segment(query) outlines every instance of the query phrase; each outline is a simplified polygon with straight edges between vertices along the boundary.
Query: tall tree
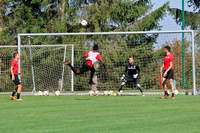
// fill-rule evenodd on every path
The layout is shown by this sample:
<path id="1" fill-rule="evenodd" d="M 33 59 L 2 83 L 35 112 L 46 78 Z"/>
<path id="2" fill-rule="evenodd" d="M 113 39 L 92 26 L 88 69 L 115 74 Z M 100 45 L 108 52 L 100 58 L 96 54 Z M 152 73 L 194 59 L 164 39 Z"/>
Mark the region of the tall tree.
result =
<path id="1" fill-rule="evenodd" d="M 132 1 L 124 0 L 8 0 L 3 0 L 6 8 L 6 12 L 4 12 L 2 20 L 4 25 L 7 26 L 2 35 L 6 38 L 4 42 L 0 42 L 2 44 L 17 44 L 17 40 L 16 38 L 18 33 L 57 32 L 88 32 L 133 31 L 139 31 L 160 30 L 159 22 L 165 14 L 169 4 L 167 3 L 152 12 L 152 4 L 150 0 L 130 0 Z M 125 58 L 134 54 L 137 58 L 138 62 L 146 62 L 140 64 L 142 68 L 148 69 L 152 69 L 153 61 L 153 45 L 158 35 L 125 35 L 121 36 L 117 36 L 80 36 L 42 37 L 37 37 L 32 40 L 32 44 L 46 44 L 63 43 L 67 44 L 72 43 L 76 44 L 75 47 L 75 62 L 80 63 L 80 55 L 84 53 L 87 49 L 93 45 L 93 42 L 97 42 L 100 46 L 103 52 L 103 57 L 111 69 L 118 64 L 113 73 L 109 73 L 107 76 L 110 80 L 109 85 L 113 86 L 116 82 L 113 77 L 114 74 L 118 78 L 123 67 L 121 63 L 125 62 Z M 144 70 L 143 74 L 145 77 L 143 83 L 151 89 L 154 83 L 151 80 L 151 75 L 146 75 Z M 76 88 L 88 88 L 80 83 L 76 79 Z M 79 23 L 84 19 L 88 21 L 88 26 L 83 26 Z M 23 40 L 23 43 L 27 43 L 27 40 Z M 42 60 L 38 61 L 42 66 Z M 51 56 L 47 57 L 51 59 Z M 108 85 L 107 83 L 102 85 Z"/>
<path id="2" fill-rule="evenodd" d="M 198 31 L 196 32 L 196 38 L 195 38 L 197 45 L 198 43 L 200 47 L 200 13 L 198 12 L 192 11 L 194 12 L 188 11 L 184 11 L 185 16 L 184 17 L 184 22 L 185 24 L 183 25 L 190 27 L 190 29 Z M 169 9 L 170 13 L 173 15 L 175 20 L 176 20 L 177 24 L 182 25 L 182 10 L 178 9 L 176 9 L 172 8 L 174 9 Z M 193 4 L 196 8 L 195 9 L 199 7 L 199 5 Z M 189 0 L 191 1 L 193 0 Z"/>
<path id="3" fill-rule="evenodd" d="M 199 10 L 200 6 L 200 0 L 188 0 L 188 5 L 189 7 L 193 7 L 194 9 L 195 10 L 199 12 L 200 12 L 200 8 Z"/>

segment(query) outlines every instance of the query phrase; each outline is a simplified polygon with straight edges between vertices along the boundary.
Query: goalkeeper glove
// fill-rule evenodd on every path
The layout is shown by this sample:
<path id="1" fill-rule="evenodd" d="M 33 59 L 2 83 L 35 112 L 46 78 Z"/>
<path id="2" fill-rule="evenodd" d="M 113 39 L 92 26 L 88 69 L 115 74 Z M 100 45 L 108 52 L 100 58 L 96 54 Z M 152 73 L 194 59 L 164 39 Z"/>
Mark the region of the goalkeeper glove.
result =
<path id="1" fill-rule="evenodd" d="M 138 74 L 136 74 L 134 75 L 133 76 L 134 79 L 138 78 Z"/>
<path id="2" fill-rule="evenodd" d="M 121 80 L 124 80 L 125 78 L 125 74 L 123 74 L 123 77 L 122 75 Z"/>

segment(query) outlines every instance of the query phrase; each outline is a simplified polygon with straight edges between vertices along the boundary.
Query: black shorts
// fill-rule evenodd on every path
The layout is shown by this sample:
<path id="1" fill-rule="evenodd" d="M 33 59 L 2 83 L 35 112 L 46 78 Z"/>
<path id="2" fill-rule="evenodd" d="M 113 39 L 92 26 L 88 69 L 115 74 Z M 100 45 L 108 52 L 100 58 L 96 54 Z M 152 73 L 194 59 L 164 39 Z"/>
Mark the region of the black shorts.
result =
<path id="1" fill-rule="evenodd" d="M 167 73 L 167 76 L 163 78 L 170 79 L 174 79 L 174 71 L 173 70 L 169 70 Z"/>
<path id="2" fill-rule="evenodd" d="M 82 67 L 80 68 L 80 72 L 82 75 L 85 71 L 86 72 L 90 70 L 91 71 L 95 71 L 95 68 L 94 67 L 90 67 L 85 61 L 82 65 Z"/>
<path id="3" fill-rule="evenodd" d="M 15 85 L 18 85 L 22 83 L 20 81 L 18 75 L 14 75 L 15 79 L 16 80 L 12 80 L 12 75 L 10 75 L 11 80 L 13 81 Z"/>
<path id="4" fill-rule="evenodd" d="M 129 76 L 125 78 L 125 81 L 128 82 L 132 82 L 136 84 L 139 84 L 139 78 L 134 78 L 131 76 L 132 77 Z"/>

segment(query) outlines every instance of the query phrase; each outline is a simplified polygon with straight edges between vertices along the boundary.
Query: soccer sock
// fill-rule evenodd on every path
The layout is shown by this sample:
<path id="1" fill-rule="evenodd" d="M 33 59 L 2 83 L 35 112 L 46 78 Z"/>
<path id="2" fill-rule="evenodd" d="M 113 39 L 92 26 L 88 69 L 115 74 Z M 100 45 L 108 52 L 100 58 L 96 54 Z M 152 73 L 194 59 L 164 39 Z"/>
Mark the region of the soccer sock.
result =
<path id="1" fill-rule="evenodd" d="M 173 92 L 172 95 L 173 98 L 175 96 Z"/>
<path id="2" fill-rule="evenodd" d="M 70 63 L 69 66 L 76 75 L 77 73 L 77 71 Z"/>
<path id="3" fill-rule="evenodd" d="M 118 90 L 119 93 L 122 89 L 123 87 L 123 85 L 120 85 L 119 89 Z"/>
<path id="4" fill-rule="evenodd" d="M 18 89 L 18 88 L 17 86 L 13 92 L 12 91 L 12 96 L 15 96 L 16 93 Z"/>
<path id="5" fill-rule="evenodd" d="M 12 93 L 12 96 L 15 96 L 16 92 L 15 89 Z"/>
<path id="6" fill-rule="evenodd" d="M 142 88 L 140 87 L 138 87 L 141 93 L 143 94 Z"/>
<path id="7" fill-rule="evenodd" d="M 15 89 L 16 93 L 18 89 L 18 88 L 17 86 Z"/>
<path id="8" fill-rule="evenodd" d="M 122 82 L 118 90 L 120 92 L 125 84 L 127 83 L 123 82 Z"/>
<path id="9" fill-rule="evenodd" d="M 165 96 L 166 95 L 169 95 L 167 91 L 164 91 Z"/>
<path id="10" fill-rule="evenodd" d="M 17 99 L 21 98 L 20 97 L 20 93 L 17 93 Z"/>
<path id="11" fill-rule="evenodd" d="M 89 84 L 92 84 L 93 83 L 93 79 L 95 72 L 95 70 L 91 70 L 90 81 L 89 79 Z"/>
<path id="12" fill-rule="evenodd" d="M 143 94 L 143 91 L 140 85 L 138 83 L 137 86 L 141 93 Z"/>

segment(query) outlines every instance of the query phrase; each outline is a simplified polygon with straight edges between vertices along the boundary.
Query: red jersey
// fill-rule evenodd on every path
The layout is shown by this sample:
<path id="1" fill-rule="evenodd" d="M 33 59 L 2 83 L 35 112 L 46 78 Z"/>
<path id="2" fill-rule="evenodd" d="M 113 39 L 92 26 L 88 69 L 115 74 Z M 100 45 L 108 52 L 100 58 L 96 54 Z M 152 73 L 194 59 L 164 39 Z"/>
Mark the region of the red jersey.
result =
<path id="1" fill-rule="evenodd" d="M 166 54 L 164 61 L 164 70 L 167 70 L 170 66 L 171 61 L 173 64 L 174 60 L 174 56 L 171 54 L 167 55 Z M 172 66 L 171 70 L 174 70 Z"/>
<path id="2" fill-rule="evenodd" d="M 102 60 L 102 58 L 100 54 L 98 52 L 94 51 L 90 51 L 85 54 L 84 55 L 85 59 L 86 57 L 86 61 L 88 65 L 88 66 L 93 67 L 93 64 L 97 62 L 98 60 Z"/>
<path id="3" fill-rule="evenodd" d="M 13 73 L 16 75 L 18 75 L 18 67 L 19 67 L 18 63 L 15 59 L 11 62 L 11 66 L 9 67 L 13 67 Z"/>

